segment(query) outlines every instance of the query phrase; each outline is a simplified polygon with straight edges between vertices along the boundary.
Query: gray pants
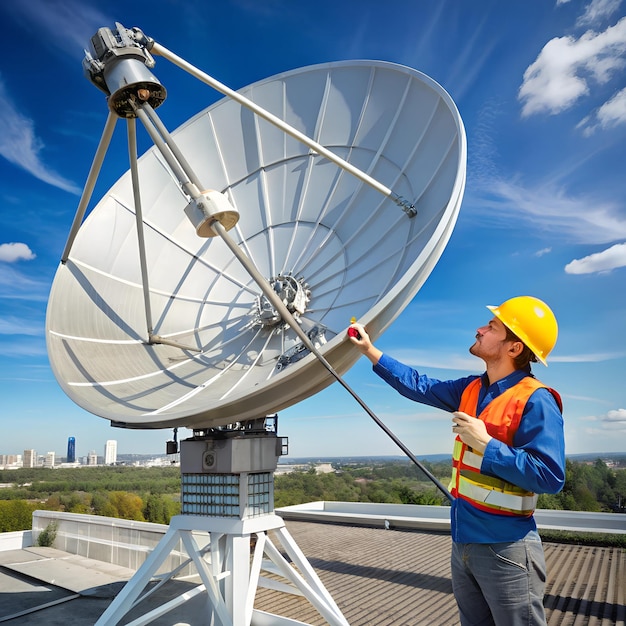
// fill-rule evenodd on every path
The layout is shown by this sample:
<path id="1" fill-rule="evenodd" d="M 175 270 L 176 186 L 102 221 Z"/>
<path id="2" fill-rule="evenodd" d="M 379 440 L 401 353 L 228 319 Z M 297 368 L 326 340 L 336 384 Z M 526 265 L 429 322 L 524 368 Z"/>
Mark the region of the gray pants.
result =
<path id="1" fill-rule="evenodd" d="M 471 544 L 453 543 L 451 563 L 453 589 L 458 606 L 462 626 L 546 626 L 546 621 L 543 604 L 546 575 L 545 559 L 540 538 L 536 531 L 532 531 L 524 539 L 510 543 L 484 544 Z"/>

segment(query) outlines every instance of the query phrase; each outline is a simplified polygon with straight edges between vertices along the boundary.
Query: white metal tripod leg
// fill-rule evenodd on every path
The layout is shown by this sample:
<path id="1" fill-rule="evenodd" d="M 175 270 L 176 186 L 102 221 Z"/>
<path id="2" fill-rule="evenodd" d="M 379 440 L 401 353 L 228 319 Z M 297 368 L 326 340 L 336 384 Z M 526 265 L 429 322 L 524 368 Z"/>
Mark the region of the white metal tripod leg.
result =
<path id="1" fill-rule="evenodd" d="M 284 558 L 268 538 L 265 547 L 265 551 L 268 556 L 279 568 L 283 577 L 295 584 L 309 601 L 327 621 L 330 626 L 349 626 L 349 624 L 326 590 L 323 585 L 302 554 L 302 559 L 294 560 L 298 567 L 306 571 L 307 580 L 300 575 Z M 285 536 L 285 542 L 293 544 L 288 548 L 284 543 L 283 545 L 292 559 L 296 554 L 293 541 L 290 536 Z"/>
<path id="2" fill-rule="evenodd" d="M 215 578 L 213 574 L 209 569 L 208 565 L 204 559 L 200 556 L 201 552 L 197 544 L 190 531 L 181 531 L 181 537 L 188 554 L 192 559 L 203 582 L 207 592 L 213 608 L 216 612 L 222 626 L 237 626 L 233 619 L 229 614 L 229 610 L 221 594 Z"/>
<path id="3" fill-rule="evenodd" d="M 254 601 L 259 580 L 267 534 L 263 533 L 257 533 L 257 538 L 252 563 L 250 567 L 250 574 L 245 609 L 245 616 L 246 624 L 250 624 L 252 620 L 253 609 Z"/>
<path id="4" fill-rule="evenodd" d="M 171 600 L 149 612 L 144 614 L 138 618 L 126 624 L 126 626 L 145 626 L 151 623 L 156 619 L 192 599 L 196 596 L 203 593 L 207 590 L 204 585 L 200 585 Z M 213 626 L 213 620 L 209 621 L 207 617 L 206 626 Z"/>
<path id="5" fill-rule="evenodd" d="M 332 597 L 326 589 L 316 573 L 295 541 L 285 527 L 276 530 L 275 532 L 279 535 L 281 543 L 292 560 L 296 565 L 306 580 L 325 600 L 334 610 L 337 614 L 343 617 L 339 608 Z"/>
<path id="6" fill-rule="evenodd" d="M 102 135 L 87 178 L 69 235 L 60 262 L 65 263 L 68 259 L 74 240 L 79 230 L 86 210 L 90 200 L 108 148 L 111 140 L 117 119 L 116 115 L 111 112 L 109 112 Z"/>
<path id="7" fill-rule="evenodd" d="M 122 617 L 129 611 L 133 604 L 175 546 L 179 539 L 179 530 L 170 527 L 166 533 L 141 566 L 120 592 L 98 620 L 95 626 L 115 626 Z"/>

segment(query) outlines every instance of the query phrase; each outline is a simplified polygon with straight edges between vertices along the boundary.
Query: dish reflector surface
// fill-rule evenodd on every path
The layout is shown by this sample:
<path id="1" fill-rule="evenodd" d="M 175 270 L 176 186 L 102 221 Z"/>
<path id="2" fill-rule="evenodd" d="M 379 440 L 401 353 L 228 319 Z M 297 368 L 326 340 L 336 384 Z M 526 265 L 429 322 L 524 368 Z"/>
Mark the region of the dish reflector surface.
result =
<path id="1" fill-rule="evenodd" d="M 229 98 L 218 101 L 171 134 L 191 166 L 208 188 L 225 193 L 241 217 L 229 234 L 291 307 L 318 349 L 340 374 L 360 358 L 344 332 L 353 316 L 367 325 L 373 340 L 381 334 L 417 293 L 442 253 L 456 221 L 465 185 L 466 147 L 462 121 L 451 98 L 437 83 L 413 69 L 385 62 L 360 61 L 316 65 L 277 75 L 240 90 L 244 95 L 416 205 L 417 217 L 409 218 L 397 204 Z M 130 172 L 125 173 L 99 202 L 80 228 L 67 262 L 59 267 L 52 286 L 47 315 L 48 352 L 54 374 L 69 398 L 88 411 L 127 428 L 213 427 L 269 415 L 320 391 L 334 380 L 314 355 L 303 349 L 294 331 L 276 319 L 260 289 L 220 238 L 200 239 L 184 212 L 188 200 L 159 152 L 153 147 L 138 162 L 154 333 L 182 346 L 149 344 L 144 303 Z"/>

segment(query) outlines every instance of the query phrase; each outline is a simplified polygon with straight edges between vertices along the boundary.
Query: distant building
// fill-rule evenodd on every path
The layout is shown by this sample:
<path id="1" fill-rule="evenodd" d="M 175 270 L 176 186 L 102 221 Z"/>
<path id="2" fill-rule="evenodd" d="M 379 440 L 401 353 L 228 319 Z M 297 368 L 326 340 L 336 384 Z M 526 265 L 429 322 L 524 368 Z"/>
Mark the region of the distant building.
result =
<path id="1" fill-rule="evenodd" d="M 332 465 L 331 463 L 320 463 L 315 465 L 316 474 L 320 474 L 331 473 L 335 472 L 335 470 Z"/>
<path id="2" fill-rule="evenodd" d="M 46 468 L 54 468 L 55 464 L 55 452 L 48 452 L 45 457 L 44 460 L 43 466 Z"/>
<path id="3" fill-rule="evenodd" d="M 22 465 L 22 455 L 8 454 L 10 455 L 0 455 L 0 466 L 5 469 L 16 469 Z"/>
<path id="4" fill-rule="evenodd" d="M 306 472 L 310 469 L 311 465 L 307 463 L 303 464 L 283 463 L 279 463 L 275 471 L 276 476 L 282 475 L 298 471 L 302 472 Z"/>
<path id="5" fill-rule="evenodd" d="M 105 445 L 104 460 L 105 465 L 112 465 L 116 464 L 117 460 L 117 440 L 108 440 Z"/>
<path id="6" fill-rule="evenodd" d="M 87 463 L 88 466 L 94 466 L 98 465 L 98 457 L 96 452 L 91 450 L 88 456 Z"/>
<path id="7" fill-rule="evenodd" d="M 66 462 L 69 463 L 76 463 L 75 441 L 75 437 L 70 436 L 68 439 L 67 453 L 67 457 Z"/>
<path id="8" fill-rule="evenodd" d="M 28 450 L 24 450 L 23 461 L 23 468 L 32 468 L 37 467 L 37 452 L 33 449 Z"/>

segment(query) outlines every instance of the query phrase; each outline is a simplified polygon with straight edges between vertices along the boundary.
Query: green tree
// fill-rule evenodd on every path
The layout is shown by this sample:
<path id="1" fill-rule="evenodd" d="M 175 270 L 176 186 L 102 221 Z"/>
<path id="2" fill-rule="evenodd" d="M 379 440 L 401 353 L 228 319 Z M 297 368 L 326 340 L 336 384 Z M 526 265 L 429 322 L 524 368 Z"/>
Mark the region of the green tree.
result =
<path id="1" fill-rule="evenodd" d="M 124 519 L 140 521 L 144 521 L 143 510 L 143 502 L 141 497 L 135 494 L 121 491 L 114 491 L 109 494 L 109 505 L 114 511 L 113 517 Z"/>
<path id="2" fill-rule="evenodd" d="M 145 505 L 143 511 L 143 515 L 146 521 L 156 523 L 165 524 L 169 524 L 171 516 L 170 509 L 167 498 L 162 495 L 150 494 L 146 499 Z"/>
<path id="3" fill-rule="evenodd" d="M 21 500 L 14 500 L 12 501 L 0 501 L 0 532 L 10 532 L 32 529 L 32 514 L 37 505 Z"/>

